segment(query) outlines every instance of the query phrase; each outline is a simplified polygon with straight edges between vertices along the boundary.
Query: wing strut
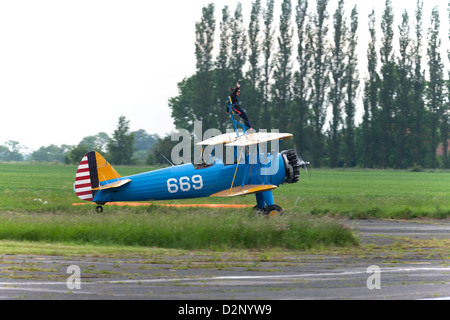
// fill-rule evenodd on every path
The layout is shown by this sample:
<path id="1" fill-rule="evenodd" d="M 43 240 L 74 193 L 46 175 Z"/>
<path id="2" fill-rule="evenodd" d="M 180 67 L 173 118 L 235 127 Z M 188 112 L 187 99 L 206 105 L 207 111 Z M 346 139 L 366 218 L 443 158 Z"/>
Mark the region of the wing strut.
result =
<path id="1" fill-rule="evenodd" d="M 243 148 L 242 147 L 241 152 L 239 156 L 236 168 L 232 182 L 230 189 L 230 194 L 232 193 L 232 189 L 234 184 L 235 179 L 239 165 L 242 154 L 242 153 L 245 148 Z"/>

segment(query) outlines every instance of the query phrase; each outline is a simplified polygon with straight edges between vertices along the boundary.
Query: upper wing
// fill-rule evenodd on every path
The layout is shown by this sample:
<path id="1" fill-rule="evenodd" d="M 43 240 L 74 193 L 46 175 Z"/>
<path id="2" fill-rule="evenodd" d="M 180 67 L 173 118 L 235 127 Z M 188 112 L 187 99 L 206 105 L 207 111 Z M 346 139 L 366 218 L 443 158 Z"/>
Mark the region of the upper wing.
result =
<path id="1" fill-rule="evenodd" d="M 229 132 L 231 133 L 227 133 L 216 136 L 203 141 L 197 143 L 197 145 L 214 145 L 226 143 L 236 140 L 237 136 L 235 132 Z"/>
<path id="2" fill-rule="evenodd" d="M 250 194 L 262 192 L 270 190 L 277 188 L 277 186 L 273 185 L 244 185 L 243 187 L 239 186 L 223 190 L 214 194 L 210 195 L 210 197 L 231 197 Z"/>
<path id="3" fill-rule="evenodd" d="M 253 133 L 237 136 L 235 132 L 230 133 L 222 134 L 197 143 L 197 145 L 209 145 L 226 144 L 226 146 L 246 146 L 274 140 L 279 140 L 287 138 L 294 136 L 289 133 L 267 133 L 261 132 Z"/>
<path id="4" fill-rule="evenodd" d="M 226 146 L 245 146 L 257 144 L 274 140 L 279 140 L 287 138 L 292 137 L 293 135 L 289 133 L 272 133 L 256 132 L 258 133 L 253 133 L 240 136 L 236 139 L 233 141 L 226 143 Z"/>

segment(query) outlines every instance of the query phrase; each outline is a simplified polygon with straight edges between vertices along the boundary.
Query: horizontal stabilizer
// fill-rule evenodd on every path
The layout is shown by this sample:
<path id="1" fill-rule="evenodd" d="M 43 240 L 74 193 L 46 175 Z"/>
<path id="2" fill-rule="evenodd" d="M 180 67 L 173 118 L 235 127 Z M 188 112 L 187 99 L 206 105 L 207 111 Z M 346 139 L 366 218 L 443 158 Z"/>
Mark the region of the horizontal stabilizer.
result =
<path id="1" fill-rule="evenodd" d="M 246 195 L 250 194 L 263 192 L 271 190 L 277 188 L 277 186 L 273 185 L 246 185 L 242 187 L 240 186 L 239 186 L 224 190 L 219 192 L 209 196 L 212 197 L 230 197 Z"/>
<path id="2" fill-rule="evenodd" d="M 117 188 L 122 186 L 132 181 L 130 180 L 132 179 L 125 179 L 117 181 L 114 182 L 99 186 L 98 188 L 94 188 L 91 190 L 101 190 L 113 188 Z"/>

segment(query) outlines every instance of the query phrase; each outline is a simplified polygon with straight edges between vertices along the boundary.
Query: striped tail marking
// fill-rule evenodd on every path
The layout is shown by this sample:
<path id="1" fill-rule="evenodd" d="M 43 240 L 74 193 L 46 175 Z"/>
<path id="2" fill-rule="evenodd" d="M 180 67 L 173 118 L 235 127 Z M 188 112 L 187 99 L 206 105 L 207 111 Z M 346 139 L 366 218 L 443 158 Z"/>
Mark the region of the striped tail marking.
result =
<path id="1" fill-rule="evenodd" d="M 92 201 L 100 188 L 100 184 L 107 185 L 109 188 L 121 186 L 131 181 L 131 180 L 124 181 L 123 183 L 119 183 L 112 186 L 109 183 L 117 182 L 120 178 L 120 176 L 114 168 L 96 151 L 91 151 L 82 158 L 77 170 L 74 186 L 74 190 L 76 194 L 81 200 Z"/>
<path id="2" fill-rule="evenodd" d="M 83 158 L 79 165 L 76 173 L 76 177 L 74 187 L 75 192 L 78 197 L 83 200 L 89 201 L 93 201 L 93 195 L 92 191 L 89 167 L 88 158 L 86 154 Z"/>
<path id="3" fill-rule="evenodd" d="M 83 157 L 77 169 L 75 181 L 74 188 L 76 194 L 80 199 L 88 201 L 92 201 L 95 195 L 91 188 L 98 186 L 98 181 L 97 166 L 94 152 L 90 152 Z"/>

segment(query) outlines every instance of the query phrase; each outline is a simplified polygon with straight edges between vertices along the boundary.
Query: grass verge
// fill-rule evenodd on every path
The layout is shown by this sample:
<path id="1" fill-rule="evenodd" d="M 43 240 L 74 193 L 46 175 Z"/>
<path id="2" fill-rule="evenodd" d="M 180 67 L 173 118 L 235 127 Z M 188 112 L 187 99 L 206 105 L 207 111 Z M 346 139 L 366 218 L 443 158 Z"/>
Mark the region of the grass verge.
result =
<path id="1" fill-rule="evenodd" d="M 32 241 L 56 243 L 70 242 L 80 244 L 159 247 L 166 248 L 223 250 L 230 249 L 260 249 L 276 247 L 290 249 L 307 249 L 316 247 L 357 245 L 358 241 L 350 230 L 332 219 L 318 218 L 300 214 L 291 214 L 273 219 L 252 216 L 247 210 L 229 210 L 169 209 L 149 207 L 147 211 L 138 214 L 131 212 L 105 214 L 101 215 L 83 214 L 40 214 L 4 213 L 0 215 L 0 240 Z"/>

